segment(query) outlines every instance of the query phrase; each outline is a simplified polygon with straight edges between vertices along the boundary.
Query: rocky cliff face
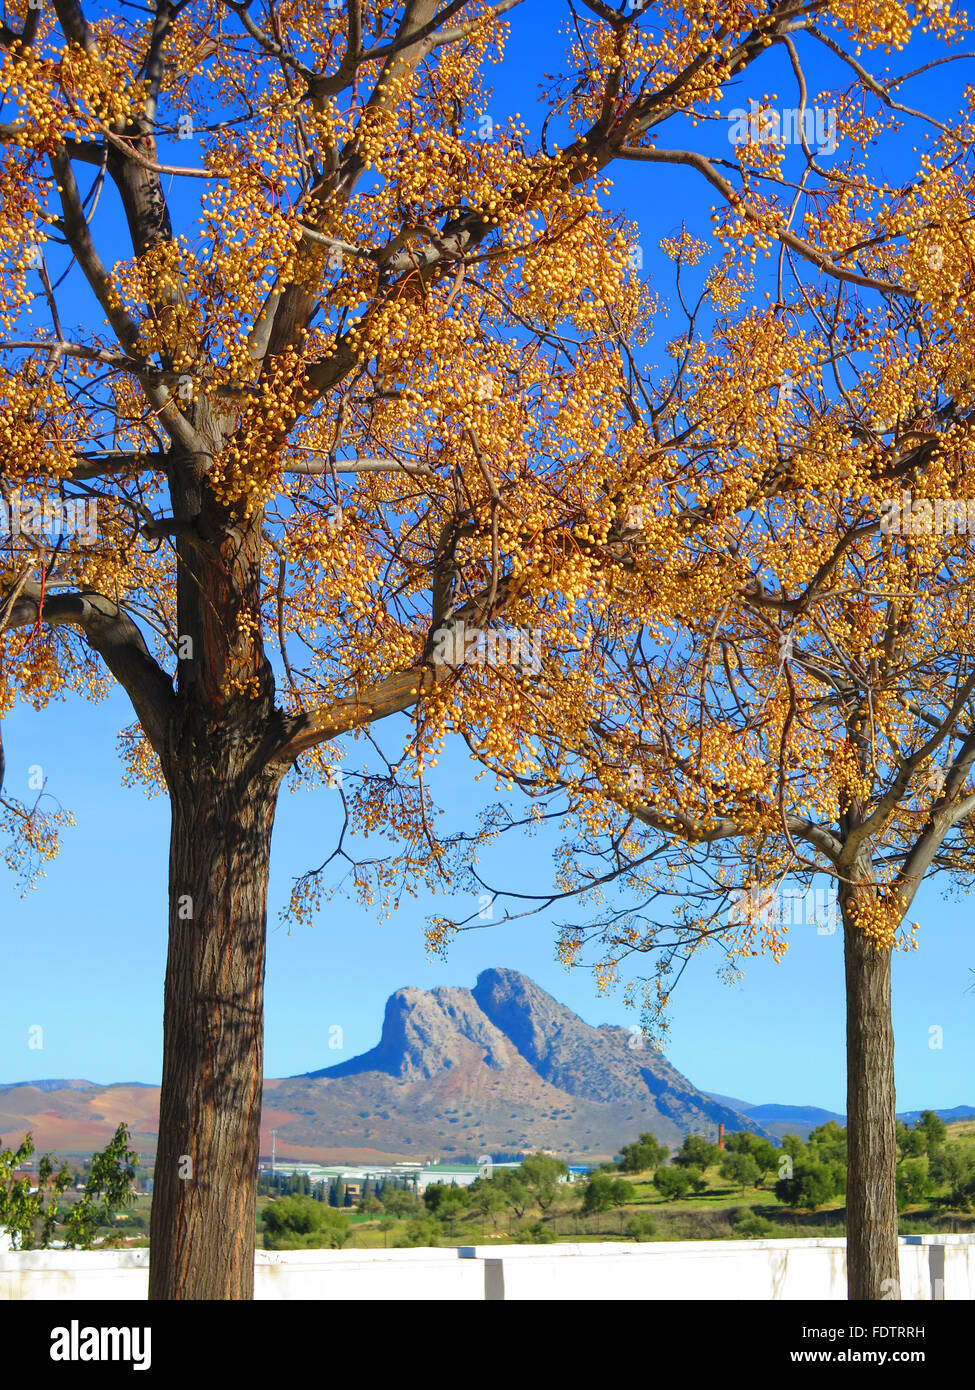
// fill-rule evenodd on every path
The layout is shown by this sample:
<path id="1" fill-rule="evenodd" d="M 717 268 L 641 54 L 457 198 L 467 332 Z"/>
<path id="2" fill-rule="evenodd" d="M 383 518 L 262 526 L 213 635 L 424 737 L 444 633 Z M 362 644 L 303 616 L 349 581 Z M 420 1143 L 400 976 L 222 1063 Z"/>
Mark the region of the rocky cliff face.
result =
<path id="1" fill-rule="evenodd" d="M 518 1066 L 521 1061 L 517 1048 L 481 1009 L 470 989 L 440 987 L 428 992 L 411 987 L 398 990 L 387 1001 L 381 1039 L 377 1047 L 358 1057 L 310 1075 L 340 1078 L 377 1071 L 407 1082 L 430 1080 L 453 1068 L 474 1068 L 481 1064 L 497 1071 Z"/>

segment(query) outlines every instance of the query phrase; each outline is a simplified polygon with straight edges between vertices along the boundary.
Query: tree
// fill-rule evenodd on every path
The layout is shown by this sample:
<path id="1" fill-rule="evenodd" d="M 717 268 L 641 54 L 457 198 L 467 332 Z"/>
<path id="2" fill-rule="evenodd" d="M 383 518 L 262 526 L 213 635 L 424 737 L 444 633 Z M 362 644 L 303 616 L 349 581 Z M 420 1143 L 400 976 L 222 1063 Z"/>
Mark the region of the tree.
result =
<path id="1" fill-rule="evenodd" d="M 634 1198 L 634 1190 L 631 1184 L 622 1179 L 614 1179 L 604 1173 L 594 1173 L 588 1178 L 583 1195 L 583 1211 L 587 1214 L 602 1212 L 632 1202 Z"/>
<path id="2" fill-rule="evenodd" d="M 927 1135 L 924 1129 L 917 1126 L 909 1128 L 901 1122 L 896 1123 L 895 1136 L 898 1152 L 901 1158 L 919 1157 L 927 1151 Z"/>
<path id="3" fill-rule="evenodd" d="M 806 1153 L 806 1147 L 802 1140 L 797 1136 L 792 1134 L 788 1134 L 783 1137 L 781 1144 L 782 1153 L 794 1163 L 804 1157 Z"/>
<path id="4" fill-rule="evenodd" d="M 450 1225 L 452 1230 L 455 1222 L 469 1207 L 469 1198 L 467 1189 L 455 1186 L 446 1188 L 436 1205 L 431 1210 L 440 1220 Z"/>
<path id="5" fill-rule="evenodd" d="M 918 1159 L 912 1159 L 899 1164 L 897 1176 L 897 1195 L 898 1209 L 902 1210 L 906 1207 L 923 1201 L 929 1194 L 930 1181 L 926 1165 Z"/>
<path id="6" fill-rule="evenodd" d="M 439 1247 L 441 1233 L 435 1221 L 429 1218 L 416 1218 L 407 1222 L 405 1229 L 399 1233 L 393 1243 L 395 1248 L 430 1247 Z"/>
<path id="7" fill-rule="evenodd" d="M 14 1249 L 31 1249 L 34 1244 L 38 1222 L 42 1225 L 42 1244 L 48 1244 L 58 1215 L 58 1199 L 69 1184 L 70 1176 L 66 1163 L 56 1174 L 51 1156 L 45 1154 L 38 1165 L 36 1187 L 28 1174 L 15 1178 L 16 1170 L 29 1160 L 34 1151 L 32 1134 L 28 1132 L 17 1148 L 0 1149 L 0 1230 L 8 1234 Z"/>
<path id="8" fill-rule="evenodd" d="M 781 957 L 789 924 L 842 931 L 846 998 L 848 1151 L 847 1232 L 849 1297 L 872 1301 L 899 1289 L 896 1194 L 897 1159 L 890 974 L 893 949 L 911 950 L 919 924 L 908 915 L 920 884 L 931 873 L 966 882 L 975 868 L 973 768 L 975 761 L 975 662 L 966 633 L 975 574 L 967 528 L 952 521 L 975 505 L 969 456 L 975 409 L 972 335 L 958 329 L 955 308 L 971 304 L 968 255 L 943 274 L 946 252 L 926 246 L 927 198 L 905 204 L 905 242 L 859 268 L 904 286 L 907 317 L 885 296 L 864 312 L 837 293 L 837 317 L 825 317 L 798 284 L 773 306 L 690 347 L 670 406 L 688 384 L 679 424 L 698 440 L 675 487 L 661 486 L 644 515 L 641 555 L 648 540 L 647 510 L 660 526 L 641 597 L 624 616 L 618 609 L 593 639 L 614 679 L 610 712 L 570 741 L 585 770 L 572 769 L 571 784 L 615 790 L 621 815 L 598 820 L 575 854 L 581 896 L 593 882 L 596 855 L 628 900 L 564 929 L 563 952 L 575 962 L 590 941 L 603 977 L 639 952 L 658 952 L 659 973 L 644 995 L 650 1015 L 669 1000 L 673 973 L 709 942 L 720 941 L 732 972 L 759 947 Z M 702 392 L 714 399 L 715 383 L 752 404 L 732 424 L 713 415 L 700 429 Z M 649 614 L 673 583 L 686 597 L 682 618 L 660 615 L 659 641 L 648 635 Z M 818 225 L 840 222 L 843 244 L 864 246 L 864 233 L 833 204 Z M 972 190 L 966 182 L 948 219 L 971 216 Z M 936 164 L 965 142 L 954 127 L 935 156 Z M 632 902 L 673 905 L 673 913 L 634 911 Z"/>
<path id="9" fill-rule="evenodd" d="M 126 1125 L 120 1124 L 104 1150 L 94 1154 L 87 1164 L 83 1195 L 61 1216 L 58 1199 L 70 1184 L 70 1172 L 66 1160 L 56 1172 L 52 1155 L 45 1155 L 39 1160 L 35 1186 L 30 1175 L 15 1179 L 13 1174 L 33 1153 L 32 1135 L 28 1133 L 17 1149 L 0 1150 L 0 1228 L 8 1231 L 16 1248 L 32 1249 L 39 1231 L 41 1247 L 48 1248 L 60 1221 L 64 1243 L 70 1248 L 92 1249 L 99 1226 L 113 1226 L 116 1212 L 132 1201 L 131 1190 L 138 1158 L 128 1147 L 129 1135 Z"/>
<path id="10" fill-rule="evenodd" d="M 556 1241 L 556 1233 L 541 1220 L 522 1222 L 518 1232 L 518 1240 L 523 1243 L 535 1244 L 540 1243 L 552 1243 Z"/>
<path id="11" fill-rule="evenodd" d="M 689 1180 L 690 1188 L 696 1196 L 707 1190 L 708 1181 L 704 1170 L 696 1166 L 686 1166 L 683 1170 Z"/>
<path id="12" fill-rule="evenodd" d="M 393 1216 L 416 1216 L 424 1209 L 423 1205 L 413 1193 L 402 1188 L 398 1188 L 387 1185 L 384 1189 L 382 1199 L 384 1209 Z"/>
<path id="13" fill-rule="evenodd" d="M 513 118 L 494 132 L 484 78 L 499 53 L 511 0 L 485 5 L 265 4 L 160 3 L 89 24 L 81 0 L 54 0 L 4 27 L 4 242 L 20 263 L 4 276 L 0 445 L 5 507 L 26 491 L 0 572 L 1 704 L 124 688 L 138 723 L 124 734 L 133 772 L 169 795 L 172 817 L 163 1071 L 152 1221 L 152 1298 L 250 1298 L 261 1092 L 267 877 L 276 800 L 285 779 L 331 785 L 353 821 L 395 826 L 407 848 L 357 875 L 396 894 L 446 863 L 427 778 L 449 730 L 506 783 L 568 796 L 566 815 L 629 851 L 617 817 L 692 844 L 802 845 L 840 875 L 850 959 L 851 1165 L 864 1221 L 892 1189 L 893 1120 L 888 1121 L 887 926 L 867 949 L 878 893 L 872 865 L 891 863 L 886 793 L 864 818 L 863 740 L 875 693 L 869 655 L 862 599 L 846 599 L 851 564 L 871 594 L 916 590 L 919 571 L 874 573 L 832 502 L 916 484 L 933 458 L 930 440 L 898 450 L 929 415 L 962 434 L 967 301 L 961 293 L 968 202 L 954 153 L 968 136 L 941 122 L 933 160 L 946 171 L 863 197 L 863 119 L 873 142 L 906 117 L 854 54 L 890 45 L 892 19 L 884 6 L 692 7 L 662 0 L 663 27 L 641 7 L 573 6 L 565 80 L 549 82 L 552 118 L 566 128 L 556 150 Z M 652 382 L 636 369 L 654 307 L 640 276 L 636 230 L 600 204 L 614 159 L 678 169 L 718 201 L 719 253 L 685 342 Z M 768 55 L 795 73 L 807 109 L 799 49 L 826 46 L 854 75 L 835 126 L 847 156 L 778 182 L 780 151 L 746 142 L 728 178 L 725 139 L 714 161 L 658 138 L 719 116 L 723 91 Z M 766 703 L 719 713 L 721 735 L 744 749 L 725 786 L 709 708 L 682 714 L 693 689 L 708 703 L 711 653 L 768 671 L 772 618 L 794 622 L 807 646 Z M 817 794 L 796 784 L 755 798 L 810 709 L 845 725 L 840 759 L 821 727 L 839 835 L 799 813 Z M 923 691 L 888 722 L 914 771 L 965 726 L 964 700 L 945 731 L 935 695 L 968 688 L 941 648 Z M 804 570 L 780 551 L 728 550 L 729 526 L 795 503 L 811 534 Z M 2 819 L 28 869 L 53 852 L 64 816 L 5 794 Z M 912 885 L 962 820 L 965 752 L 948 772 L 948 797 L 903 860 Z M 413 722 L 382 773 L 338 768 L 351 736 L 407 711 Z M 783 290 L 769 306 L 750 269 L 758 251 L 775 244 L 790 272 L 815 267 L 811 299 Z M 818 663 L 807 632 L 825 564 L 827 630 L 854 674 Z M 676 622 L 683 636 L 648 683 L 632 639 Z M 86 545 L 43 543 L 33 502 L 71 510 Z M 856 1216 L 850 1228 L 854 1289 L 888 1271 L 861 1240 Z M 199 194 L 194 232 L 176 236 L 169 201 L 171 183 Z M 951 39 L 948 7 L 913 20 L 895 11 L 898 43 L 919 27 Z M 767 402 L 795 385 L 797 430 L 769 428 Z M 862 375 L 824 402 L 818 372 L 856 359 Z M 178 132 L 200 145 L 197 161 L 168 164 L 159 143 Z M 912 332 L 925 348 L 918 409 L 905 384 Z M 294 912 L 315 910 L 325 868 L 296 885 Z M 686 282 L 701 245 L 683 233 L 669 245 Z M 817 584 L 770 599 L 772 570 Z M 893 632 L 923 630 L 917 607 L 900 599 Z M 714 315 L 717 351 L 701 353 L 694 324 Z M 65 276 L 86 327 L 67 333 Z M 926 718 L 938 718 L 937 747 L 910 741 Z M 748 864 L 778 874 L 782 858 L 760 849 Z M 808 450 L 836 467 L 809 483 Z M 603 720 L 625 671 L 618 727 Z M 839 296 L 826 313 L 819 275 Z"/>
<path id="14" fill-rule="evenodd" d="M 549 1155 L 540 1154 L 527 1157 L 520 1166 L 519 1174 L 532 1193 L 535 1201 L 544 1214 L 555 1200 L 558 1192 L 558 1183 L 567 1173 L 568 1169 L 566 1163 Z"/>
<path id="15" fill-rule="evenodd" d="M 378 1220 L 378 1226 L 380 1230 L 384 1235 L 384 1244 L 388 1249 L 389 1239 L 389 1233 L 397 1224 L 396 1220 L 393 1216 L 385 1215 Z"/>
<path id="16" fill-rule="evenodd" d="M 523 1216 L 533 1200 L 533 1194 L 531 1189 L 521 1178 L 517 1170 L 505 1170 L 495 1174 L 494 1181 L 498 1183 L 506 1204 L 520 1220 Z"/>
<path id="17" fill-rule="evenodd" d="M 350 1231 L 348 1217 L 306 1195 L 280 1197 L 268 1204 L 263 1213 L 265 1229 L 264 1245 L 270 1250 L 340 1248 L 348 1238 Z"/>
<path id="18" fill-rule="evenodd" d="M 494 1227 L 497 1223 L 497 1214 L 506 1207 L 506 1198 L 503 1188 L 493 1179 L 478 1177 L 469 1187 L 471 1209 L 482 1217 L 490 1216 Z"/>
<path id="19" fill-rule="evenodd" d="M 762 1238 L 774 1235 L 775 1227 L 772 1222 L 753 1211 L 742 1211 L 733 1222 L 733 1231 L 736 1239 L 745 1239 Z"/>
<path id="20" fill-rule="evenodd" d="M 131 1190 L 138 1161 L 137 1153 L 129 1149 L 129 1133 L 126 1125 L 120 1123 L 106 1148 L 92 1156 L 82 1196 L 70 1209 L 65 1218 L 67 1245 L 91 1249 L 98 1225 L 109 1225 L 113 1222 L 116 1211 L 133 1201 Z"/>
<path id="21" fill-rule="evenodd" d="M 452 1189 L 442 1182 L 427 1185 L 422 1195 L 422 1202 L 428 1213 L 434 1215 L 438 1213 L 441 1203 L 445 1200 Z"/>
<path id="22" fill-rule="evenodd" d="M 834 1121 L 829 1121 L 811 1131 L 806 1142 L 806 1152 L 818 1160 L 838 1163 L 845 1166 L 847 1161 L 847 1131 Z"/>
<path id="23" fill-rule="evenodd" d="M 747 1131 L 740 1131 L 728 1135 L 725 1141 L 725 1149 L 728 1154 L 745 1154 L 751 1157 L 757 1165 L 760 1181 L 768 1174 L 776 1171 L 779 1163 L 780 1153 L 769 1141 Z"/>
<path id="24" fill-rule="evenodd" d="M 719 1169 L 721 1176 L 741 1186 L 743 1196 L 747 1186 L 755 1186 L 759 1181 L 761 1174 L 758 1164 L 749 1152 L 733 1152 L 727 1154 L 722 1158 Z"/>
<path id="25" fill-rule="evenodd" d="M 926 1151 L 930 1157 L 944 1144 L 947 1137 L 947 1127 L 939 1115 L 931 1110 L 924 1110 L 915 1126 L 924 1129 Z"/>
<path id="26" fill-rule="evenodd" d="M 674 1165 L 687 1168 L 696 1167 L 703 1170 L 713 1165 L 718 1159 L 720 1151 L 717 1145 L 712 1143 L 702 1136 L 693 1134 L 687 1134 L 681 1147 L 673 1158 Z"/>
<path id="27" fill-rule="evenodd" d="M 624 1172 L 635 1173 L 652 1171 L 667 1160 L 668 1150 L 666 1146 L 658 1142 L 655 1136 L 650 1132 L 640 1134 L 638 1140 L 631 1144 L 623 1146 L 620 1151 L 620 1165 Z"/>
<path id="28" fill-rule="evenodd" d="M 658 1190 L 665 1201 L 677 1200 L 685 1196 L 691 1187 L 691 1179 L 689 1171 L 685 1168 L 659 1167 L 654 1175 L 653 1181 Z"/>
<path id="29" fill-rule="evenodd" d="M 807 1159 L 796 1166 L 792 1177 L 779 1179 L 775 1186 L 775 1196 L 783 1204 L 795 1209 L 815 1210 L 834 1198 L 843 1188 L 843 1170 L 838 1164 Z"/>
<path id="30" fill-rule="evenodd" d="M 951 1206 L 965 1210 L 969 1209 L 975 1197 L 975 1156 L 970 1145 L 952 1142 L 937 1150 L 934 1158 L 929 1161 L 929 1175 L 931 1184 L 947 1188 L 947 1201 Z"/>

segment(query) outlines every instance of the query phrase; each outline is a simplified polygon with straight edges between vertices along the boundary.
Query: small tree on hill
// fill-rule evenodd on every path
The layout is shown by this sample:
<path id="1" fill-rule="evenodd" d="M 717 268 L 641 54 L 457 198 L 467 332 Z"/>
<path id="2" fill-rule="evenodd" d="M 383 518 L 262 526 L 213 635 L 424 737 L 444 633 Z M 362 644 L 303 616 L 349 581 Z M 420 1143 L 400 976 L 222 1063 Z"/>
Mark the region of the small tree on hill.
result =
<path id="1" fill-rule="evenodd" d="M 945 1143 L 947 1136 L 947 1127 L 941 1118 L 934 1110 L 924 1110 L 918 1121 L 918 1126 L 924 1129 L 926 1144 L 926 1151 L 930 1157 Z"/>
<path id="2" fill-rule="evenodd" d="M 814 1159 L 805 1159 L 796 1166 L 792 1177 L 779 1179 L 775 1186 L 775 1197 L 785 1205 L 796 1210 L 807 1210 L 813 1212 L 843 1191 L 845 1174 L 841 1164 L 818 1161 Z"/>
<path id="3" fill-rule="evenodd" d="M 674 1164 L 683 1168 L 696 1167 L 704 1170 L 711 1166 L 718 1160 L 720 1153 L 719 1147 L 700 1135 L 688 1134 L 685 1138 L 680 1148 L 673 1158 Z"/>
<path id="4" fill-rule="evenodd" d="M 634 1197 L 634 1189 L 630 1183 L 620 1178 L 615 1179 L 604 1173 L 593 1173 L 587 1182 L 583 1196 L 583 1211 L 587 1214 L 602 1212 L 632 1202 Z"/>
<path id="5" fill-rule="evenodd" d="M 758 1164 L 751 1154 L 744 1152 L 733 1152 L 727 1154 L 721 1159 L 719 1170 L 721 1176 L 741 1186 L 743 1196 L 747 1186 L 755 1186 L 758 1182 L 761 1175 Z"/>
<path id="6" fill-rule="evenodd" d="M 624 1172 L 632 1173 L 651 1172 L 667 1160 L 669 1150 L 665 1145 L 658 1141 L 651 1132 L 639 1134 L 638 1140 L 620 1149 L 620 1166 Z"/>
<path id="7" fill-rule="evenodd" d="M 657 1169 L 653 1179 L 654 1184 L 665 1201 L 677 1200 L 685 1196 L 691 1187 L 691 1179 L 687 1169 L 663 1166 Z"/>

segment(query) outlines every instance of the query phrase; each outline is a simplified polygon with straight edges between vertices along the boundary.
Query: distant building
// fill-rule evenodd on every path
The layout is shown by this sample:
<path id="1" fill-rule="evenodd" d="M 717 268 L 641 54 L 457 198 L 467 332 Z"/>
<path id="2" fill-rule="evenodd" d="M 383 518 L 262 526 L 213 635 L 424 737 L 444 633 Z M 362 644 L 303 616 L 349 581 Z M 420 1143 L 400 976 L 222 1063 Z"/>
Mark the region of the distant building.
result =
<path id="1" fill-rule="evenodd" d="M 350 1200 L 358 1200 L 368 1179 L 375 1185 L 389 1181 L 413 1188 L 419 1196 L 431 1185 L 439 1183 L 456 1187 L 470 1186 L 483 1171 L 482 1165 L 435 1164 L 425 1165 L 403 1162 L 390 1165 L 327 1165 L 281 1159 L 275 1159 L 275 1172 L 278 1177 L 306 1174 L 312 1186 L 323 1183 L 330 1185 L 340 1179 Z M 493 1164 L 494 1169 L 519 1167 L 517 1163 Z M 262 1165 L 262 1171 L 270 1173 L 269 1165 Z"/>

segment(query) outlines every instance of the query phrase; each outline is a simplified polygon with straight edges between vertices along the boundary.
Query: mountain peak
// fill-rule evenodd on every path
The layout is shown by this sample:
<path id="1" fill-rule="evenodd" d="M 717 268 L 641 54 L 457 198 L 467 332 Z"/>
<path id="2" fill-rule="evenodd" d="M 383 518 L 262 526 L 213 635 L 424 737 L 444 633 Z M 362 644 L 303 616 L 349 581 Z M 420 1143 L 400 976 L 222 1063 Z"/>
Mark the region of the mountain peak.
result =
<path id="1" fill-rule="evenodd" d="M 639 1035 L 616 1025 L 591 1026 L 520 971 L 497 967 L 481 971 L 474 987 L 399 988 L 388 998 L 379 1044 L 360 1056 L 307 1075 L 306 1081 L 328 1083 L 331 1100 L 337 1101 L 333 1087 L 352 1087 L 384 1100 L 378 1114 L 388 1117 L 394 1103 L 400 1127 L 430 1108 L 446 1127 L 436 1135 L 441 1140 L 456 1136 L 477 1150 L 540 1146 L 581 1153 L 597 1148 L 610 1153 L 642 1131 L 651 1129 L 663 1142 L 678 1143 L 690 1131 L 748 1128 L 764 1132 L 757 1123 L 699 1091 Z M 461 1119 L 471 1121 L 461 1132 L 449 1129 Z M 461 1098 L 471 1108 L 455 1116 Z M 275 1105 L 285 1102 L 279 1088 Z"/>

